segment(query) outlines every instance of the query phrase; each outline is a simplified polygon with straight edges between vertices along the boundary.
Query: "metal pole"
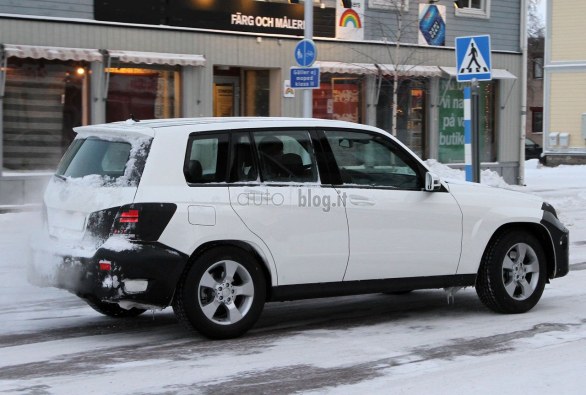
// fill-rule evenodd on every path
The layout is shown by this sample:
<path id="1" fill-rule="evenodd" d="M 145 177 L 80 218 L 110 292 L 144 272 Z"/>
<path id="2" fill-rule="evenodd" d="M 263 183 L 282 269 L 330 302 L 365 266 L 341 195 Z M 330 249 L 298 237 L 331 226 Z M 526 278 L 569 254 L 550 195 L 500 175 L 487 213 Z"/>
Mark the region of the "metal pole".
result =
<path id="1" fill-rule="evenodd" d="M 313 39 L 313 0 L 305 0 L 304 5 L 304 18 L 305 22 L 304 33 L 304 38 L 311 40 Z M 307 118 L 311 118 L 313 116 L 312 109 L 312 89 L 303 89 L 303 117 Z"/>
<path id="2" fill-rule="evenodd" d="M 471 141 L 472 143 L 472 135 L 471 104 L 471 89 L 468 85 L 464 87 L 464 133 L 465 137 L 464 141 L 465 143 L 464 147 L 465 165 L 465 177 L 466 181 L 473 182 L 472 148 Z"/>
<path id="3" fill-rule="evenodd" d="M 479 85 L 477 81 L 473 80 L 471 85 L 471 115 L 472 137 L 472 164 L 473 182 L 480 183 L 480 119 L 479 96 Z"/>
<path id="4" fill-rule="evenodd" d="M 2 175 L 4 165 L 3 160 L 3 143 L 4 139 L 3 132 L 4 134 L 3 125 L 4 121 L 3 114 L 3 103 L 5 90 L 5 86 L 7 70 L 7 57 L 2 44 L 0 44 L 0 178 Z"/>

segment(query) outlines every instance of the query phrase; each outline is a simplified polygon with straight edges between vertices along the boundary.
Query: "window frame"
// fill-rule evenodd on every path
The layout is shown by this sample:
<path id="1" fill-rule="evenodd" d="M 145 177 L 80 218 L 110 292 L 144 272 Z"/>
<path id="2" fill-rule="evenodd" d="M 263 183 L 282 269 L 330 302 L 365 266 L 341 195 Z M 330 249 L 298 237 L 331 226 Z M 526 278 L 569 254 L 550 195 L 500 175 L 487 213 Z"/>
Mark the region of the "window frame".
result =
<path id="1" fill-rule="evenodd" d="M 230 168 L 229 164 L 231 144 L 230 141 L 230 133 L 224 130 L 219 131 L 201 132 L 191 133 L 188 138 L 184 157 L 183 172 L 184 179 L 188 186 L 193 187 L 216 186 L 225 184 L 229 179 Z M 218 144 L 224 143 L 227 151 L 224 156 L 223 161 L 217 160 L 217 165 L 223 166 L 223 169 L 219 169 L 221 174 L 223 171 L 223 176 L 220 180 L 216 179 L 215 181 L 207 182 L 190 182 L 188 179 L 189 163 L 191 155 L 191 150 L 193 146 L 193 141 L 213 138 L 219 135 Z M 220 150 L 218 150 L 218 159 L 221 157 Z"/>
<path id="2" fill-rule="evenodd" d="M 288 127 L 282 128 L 279 127 L 275 128 L 268 128 L 250 129 L 248 130 L 253 148 L 254 158 L 258 174 L 259 184 L 264 185 L 276 186 L 299 185 L 322 185 L 322 176 L 318 162 L 318 151 L 316 148 L 316 144 L 317 144 L 313 128 L 309 127 Z M 308 153 L 313 156 L 313 164 L 315 168 L 316 179 L 312 181 L 285 181 L 279 180 L 273 181 L 264 179 L 263 169 L 261 167 L 260 155 L 257 143 L 255 139 L 255 134 L 269 133 L 272 132 L 282 133 L 293 132 L 303 132 L 307 133 L 312 152 Z M 233 149 L 231 146 L 231 154 L 233 155 Z"/>
<path id="3" fill-rule="evenodd" d="M 368 130 L 344 128 L 322 128 L 320 131 L 321 136 L 320 140 L 324 141 L 323 145 L 331 163 L 330 169 L 332 185 L 338 188 L 348 188 L 371 189 L 382 190 L 405 191 L 423 191 L 425 184 L 425 175 L 428 171 L 420 162 L 416 157 L 412 155 L 399 144 L 395 141 L 384 134 Z M 400 188 L 392 186 L 382 186 L 370 185 L 350 184 L 344 183 L 334 154 L 331 146 L 326 136 L 326 132 L 344 132 L 364 134 L 381 139 L 392 151 L 399 158 L 415 171 L 419 181 L 419 188 Z"/>
<path id="4" fill-rule="evenodd" d="M 531 132 L 532 134 L 536 134 L 543 135 L 543 107 L 530 107 L 531 115 Z M 540 122 L 542 127 L 540 131 L 535 131 L 536 122 L 536 118 L 537 114 L 541 114 L 541 118 Z"/>
<path id="5" fill-rule="evenodd" d="M 532 59 L 533 69 L 533 79 L 538 80 L 543 80 L 544 76 L 544 58 L 542 57 L 536 57 Z"/>
<path id="6" fill-rule="evenodd" d="M 485 19 L 490 19 L 491 0 L 481 0 L 481 6 L 477 8 L 470 6 L 472 0 L 465 0 L 469 3 L 467 7 L 459 8 L 455 7 L 455 17 L 463 17 Z"/>

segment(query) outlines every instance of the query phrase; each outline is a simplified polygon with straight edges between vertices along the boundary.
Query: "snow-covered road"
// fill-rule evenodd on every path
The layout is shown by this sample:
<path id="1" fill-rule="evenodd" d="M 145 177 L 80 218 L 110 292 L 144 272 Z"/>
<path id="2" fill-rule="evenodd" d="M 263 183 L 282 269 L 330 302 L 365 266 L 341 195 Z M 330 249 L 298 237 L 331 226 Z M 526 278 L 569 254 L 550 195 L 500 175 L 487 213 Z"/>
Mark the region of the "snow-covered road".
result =
<path id="1" fill-rule="evenodd" d="M 268 304 L 258 324 L 243 338 L 227 341 L 209 341 L 196 334 L 187 333 L 176 321 L 170 309 L 128 320 L 114 320 L 100 316 L 75 297 L 61 290 L 36 288 L 27 284 L 23 264 L 27 255 L 26 243 L 31 230 L 38 226 L 38 213 L 0 213 L 0 392 L 20 394 L 201 394 L 314 393 L 354 394 L 373 393 L 413 394 L 499 394 L 540 393 L 583 394 L 586 390 L 586 192 L 586 167 L 537 168 L 535 161 L 529 161 L 525 191 L 543 196 L 555 206 L 571 233 L 571 273 L 547 285 L 542 300 L 531 312 L 520 315 L 497 315 L 482 306 L 472 288 L 457 293 L 454 305 L 448 305 L 443 291 L 419 291 L 400 296 L 378 294 L 361 296 Z"/>

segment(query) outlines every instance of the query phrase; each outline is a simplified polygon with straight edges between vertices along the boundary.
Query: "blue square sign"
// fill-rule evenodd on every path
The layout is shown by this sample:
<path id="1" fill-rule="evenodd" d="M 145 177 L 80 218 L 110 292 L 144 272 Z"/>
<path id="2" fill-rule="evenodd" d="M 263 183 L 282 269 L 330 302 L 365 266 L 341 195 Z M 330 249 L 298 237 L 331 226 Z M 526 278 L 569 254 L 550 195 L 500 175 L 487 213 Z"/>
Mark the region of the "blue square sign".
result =
<path id="1" fill-rule="evenodd" d="M 491 59 L 490 36 L 484 35 L 481 36 L 457 37 L 455 41 L 456 47 L 457 81 L 462 82 L 471 81 L 475 79 L 480 81 L 492 79 L 491 70 Z"/>
<path id="2" fill-rule="evenodd" d="M 315 89 L 319 88 L 320 84 L 320 67 L 291 67 L 291 74 L 290 78 L 291 84 L 291 88 L 298 89 Z"/>

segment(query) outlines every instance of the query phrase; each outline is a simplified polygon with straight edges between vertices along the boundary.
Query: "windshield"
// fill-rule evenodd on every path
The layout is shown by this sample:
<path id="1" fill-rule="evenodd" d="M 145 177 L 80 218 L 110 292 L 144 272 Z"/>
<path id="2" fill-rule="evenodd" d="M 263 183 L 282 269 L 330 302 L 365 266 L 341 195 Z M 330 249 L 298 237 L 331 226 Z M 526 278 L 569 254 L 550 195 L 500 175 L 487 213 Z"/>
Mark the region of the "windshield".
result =
<path id="1" fill-rule="evenodd" d="M 56 172 L 57 176 L 63 179 L 68 178 L 76 179 L 81 178 L 91 178 L 104 185 L 115 184 L 130 186 L 138 185 L 144 166 L 151 140 L 147 138 L 142 138 L 131 141 L 127 140 L 108 140 L 92 137 L 81 139 L 76 139 L 67 150 Z"/>

